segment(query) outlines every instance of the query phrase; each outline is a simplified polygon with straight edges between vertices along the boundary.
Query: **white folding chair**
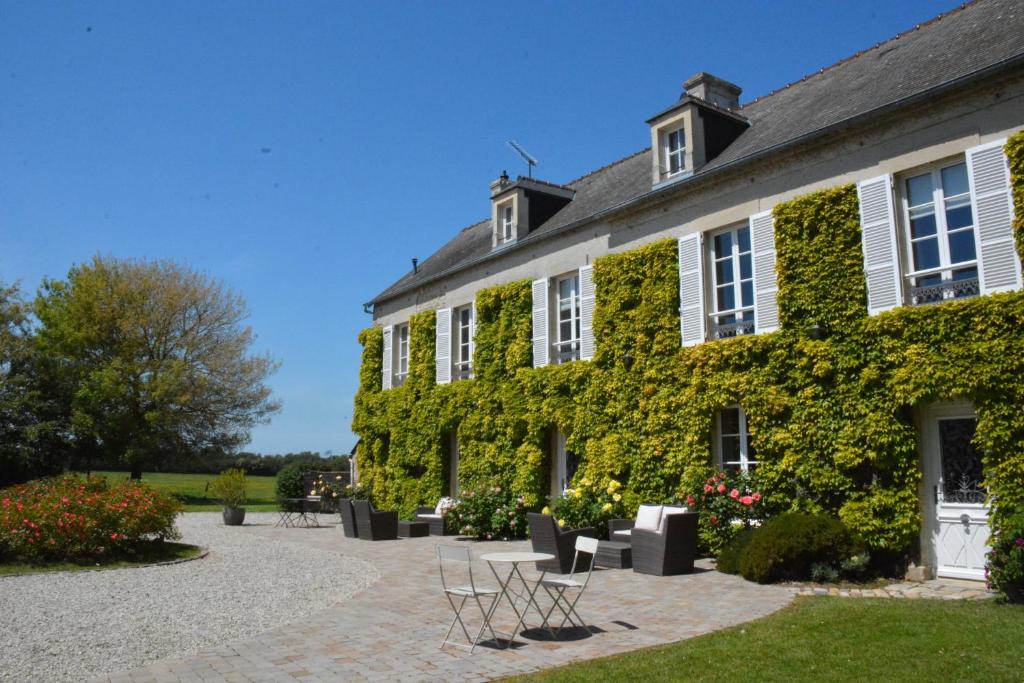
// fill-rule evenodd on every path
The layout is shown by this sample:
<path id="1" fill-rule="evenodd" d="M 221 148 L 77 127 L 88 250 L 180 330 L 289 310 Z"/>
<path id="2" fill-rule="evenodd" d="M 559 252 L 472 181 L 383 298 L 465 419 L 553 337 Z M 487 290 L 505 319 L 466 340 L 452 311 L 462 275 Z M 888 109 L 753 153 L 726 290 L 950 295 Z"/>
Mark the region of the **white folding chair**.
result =
<path id="1" fill-rule="evenodd" d="M 568 621 L 574 626 L 585 628 L 589 632 L 588 628 L 576 610 L 576 605 L 582 596 L 588 584 L 593 571 L 598 545 L 598 539 L 580 536 L 576 540 L 572 572 L 568 578 L 543 578 L 540 583 L 552 600 L 553 604 L 544 618 L 543 626 L 555 635 L 550 625 L 550 618 L 556 607 L 563 613 L 563 619 L 557 628 L 562 629 Z M 590 555 L 589 565 L 584 578 L 580 567 L 581 553 Z M 577 569 L 581 575 L 582 581 L 577 578 Z M 570 601 L 571 591 L 575 591 L 575 595 Z"/>
<path id="2" fill-rule="evenodd" d="M 499 596 L 500 590 L 476 586 L 473 574 L 471 550 L 467 547 L 436 545 L 435 550 L 439 561 L 442 586 L 445 594 L 454 612 L 454 617 L 440 648 L 446 645 L 456 624 L 458 623 L 466 638 L 467 646 L 455 641 L 450 644 L 460 647 L 467 647 L 473 652 L 485 630 L 489 630 L 492 638 L 497 642 L 497 636 L 490 624 L 490 615 Z M 468 600 L 475 600 L 483 620 L 475 638 L 471 637 L 462 616 L 462 611 Z M 452 585 L 452 565 L 459 565 L 467 577 L 468 585 Z M 446 576 L 446 563 L 449 567 L 449 574 Z M 483 605 L 490 598 L 489 605 Z"/>

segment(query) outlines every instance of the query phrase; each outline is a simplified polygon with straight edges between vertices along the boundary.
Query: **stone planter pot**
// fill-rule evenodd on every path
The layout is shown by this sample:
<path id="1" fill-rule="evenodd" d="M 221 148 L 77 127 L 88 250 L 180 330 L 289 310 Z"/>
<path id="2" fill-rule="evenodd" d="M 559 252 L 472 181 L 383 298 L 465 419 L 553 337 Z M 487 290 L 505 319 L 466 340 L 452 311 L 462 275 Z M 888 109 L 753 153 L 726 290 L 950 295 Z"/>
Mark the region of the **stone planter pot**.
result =
<path id="1" fill-rule="evenodd" d="M 235 526 L 242 525 L 245 517 L 245 509 L 243 508 L 224 507 L 222 512 L 224 525 Z"/>

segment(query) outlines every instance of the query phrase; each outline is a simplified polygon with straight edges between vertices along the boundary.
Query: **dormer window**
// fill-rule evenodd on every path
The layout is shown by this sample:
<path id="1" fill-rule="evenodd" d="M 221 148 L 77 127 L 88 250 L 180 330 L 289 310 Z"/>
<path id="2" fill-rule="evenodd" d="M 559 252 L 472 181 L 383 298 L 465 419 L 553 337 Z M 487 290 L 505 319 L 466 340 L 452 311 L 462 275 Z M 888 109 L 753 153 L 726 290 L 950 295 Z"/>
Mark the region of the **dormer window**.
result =
<path id="1" fill-rule="evenodd" d="M 502 238 L 503 242 L 508 242 L 512 241 L 514 233 L 514 213 L 512 204 L 511 203 L 503 207 L 502 220 Z"/>
<path id="2" fill-rule="evenodd" d="M 685 155 L 686 151 L 685 140 L 685 130 L 682 126 L 670 131 L 666 134 L 665 157 L 668 167 L 667 174 L 671 176 L 685 170 Z"/>

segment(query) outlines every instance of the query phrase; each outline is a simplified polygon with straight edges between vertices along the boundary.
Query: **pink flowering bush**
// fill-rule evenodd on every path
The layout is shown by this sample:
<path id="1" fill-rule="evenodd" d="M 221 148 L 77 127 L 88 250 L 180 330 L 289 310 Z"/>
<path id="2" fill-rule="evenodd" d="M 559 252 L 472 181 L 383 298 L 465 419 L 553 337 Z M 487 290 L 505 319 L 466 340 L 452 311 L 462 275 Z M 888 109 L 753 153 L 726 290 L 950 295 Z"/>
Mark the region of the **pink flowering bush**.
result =
<path id="1" fill-rule="evenodd" d="M 741 472 L 733 473 L 722 471 L 707 479 L 695 492 L 679 494 L 678 502 L 699 513 L 700 539 L 704 551 L 716 555 L 741 531 L 759 523 L 764 517 L 762 498 L 755 475 Z"/>
<path id="2" fill-rule="evenodd" d="M 484 485 L 463 492 L 457 502 L 444 512 L 446 524 L 449 528 L 457 530 L 461 534 L 483 540 L 523 538 L 527 532 L 526 511 L 523 497 L 516 495 L 509 490 L 498 485 Z"/>
<path id="3" fill-rule="evenodd" d="M 0 491 L 0 559 L 21 561 L 86 560 L 129 554 L 140 542 L 154 538 L 175 539 L 180 537 L 173 523 L 182 506 L 178 500 L 140 483 L 127 481 L 111 485 L 104 479 L 64 476 L 34 481 Z"/>
<path id="4" fill-rule="evenodd" d="M 1011 602 L 1024 602 L 1024 514 L 1008 518 L 990 541 L 992 548 L 987 557 L 986 578 L 989 587 L 999 592 L 1003 598 Z"/>

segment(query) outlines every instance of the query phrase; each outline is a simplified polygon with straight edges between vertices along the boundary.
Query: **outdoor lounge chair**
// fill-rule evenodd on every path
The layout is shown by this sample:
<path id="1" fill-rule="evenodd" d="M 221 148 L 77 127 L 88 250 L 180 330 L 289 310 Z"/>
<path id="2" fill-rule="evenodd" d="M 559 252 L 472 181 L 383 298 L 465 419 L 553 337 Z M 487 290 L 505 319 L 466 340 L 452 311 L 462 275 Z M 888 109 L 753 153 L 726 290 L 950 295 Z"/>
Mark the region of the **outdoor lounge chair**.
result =
<path id="1" fill-rule="evenodd" d="M 533 551 L 554 554 L 554 559 L 536 563 L 536 570 L 560 574 L 569 574 L 572 570 L 575 554 L 576 539 L 581 536 L 596 538 L 597 534 L 595 528 L 584 528 L 572 530 L 566 530 L 559 527 L 553 516 L 536 513 L 527 513 Z M 579 560 L 583 562 L 590 562 L 591 558 L 588 553 L 583 553 Z"/>
<path id="2" fill-rule="evenodd" d="M 354 509 L 358 538 L 372 541 L 383 540 L 394 540 L 398 538 L 398 513 L 394 511 L 376 511 L 368 500 L 353 500 L 352 504 Z"/>
<path id="3" fill-rule="evenodd" d="M 344 536 L 351 538 L 357 538 L 358 534 L 353 505 L 353 501 L 348 498 L 341 498 L 338 502 Z"/>
<path id="4" fill-rule="evenodd" d="M 633 572 L 660 576 L 672 575 L 692 572 L 697 551 L 698 534 L 698 513 L 685 511 L 685 508 L 673 508 L 665 507 L 657 531 L 636 526 L 632 529 L 631 536 Z"/>
<path id="5" fill-rule="evenodd" d="M 637 519 L 612 519 L 608 521 L 608 536 L 610 541 L 630 543 L 632 530 L 639 524 L 653 531 L 657 529 L 661 519 L 663 509 L 668 508 L 686 510 L 686 507 L 655 505 L 640 505 L 637 515 Z"/>
<path id="6" fill-rule="evenodd" d="M 442 498 L 434 508 L 427 506 L 418 507 L 416 511 L 416 521 L 427 522 L 430 526 L 430 535 L 442 536 L 447 535 L 445 521 L 442 511 L 444 507 L 449 507 L 455 502 L 450 498 Z"/>

